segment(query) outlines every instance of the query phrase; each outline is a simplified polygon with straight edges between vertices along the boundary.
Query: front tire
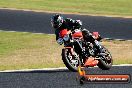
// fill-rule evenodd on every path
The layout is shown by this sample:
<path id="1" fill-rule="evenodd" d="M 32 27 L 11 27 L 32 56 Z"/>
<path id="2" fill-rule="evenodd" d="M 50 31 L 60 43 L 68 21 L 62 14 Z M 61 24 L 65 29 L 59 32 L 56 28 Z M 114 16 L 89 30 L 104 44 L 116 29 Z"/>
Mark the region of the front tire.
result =
<path id="1" fill-rule="evenodd" d="M 74 65 L 76 65 L 75 67 L 71 62 L 70 58 L 67 56 L 70 55 L 70 51 L 69 53 L 68 49 L 62 49 L 62 59 L 65 65 L 70 71 L 77 72 L 78 71 L 78 67 L 79 63 Z"/>

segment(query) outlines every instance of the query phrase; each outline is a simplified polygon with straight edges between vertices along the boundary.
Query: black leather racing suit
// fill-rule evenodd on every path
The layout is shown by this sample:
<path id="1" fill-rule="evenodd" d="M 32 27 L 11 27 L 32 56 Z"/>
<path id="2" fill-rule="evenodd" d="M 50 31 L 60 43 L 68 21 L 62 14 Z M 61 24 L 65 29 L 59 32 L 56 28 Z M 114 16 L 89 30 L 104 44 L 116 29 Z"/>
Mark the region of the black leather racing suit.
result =
<path id="1" fill-rule="evenodd" d="M 94 43 L 93 44 L 97 49 L 100 53 L 101 47 L 98 42 L 99 41 L 96 41 L 92 35 L 93 34 L 88 31 L 89 30 L 83 29 L 81 27 L 81 26 L 78 22 L 77 20 L 74 20 L 70 18 L 66 18 L 68 19 L 65 19 L 61 26 L 57 29 L 55 29 L 56 40 L 58 40 L 60 38 L 59 35 L 60 31 L 64 29 L 67 29 L 73 31 L 75 29 L 82 29 L 82 30 L 81 30 L 85 41 L 86 40 L 88 42 Z"/>
<path id="2" fill-rule="evenodd" d="M 68 19 L 65 19 L 61 26 L 57 29 L 55 29 L 56 40 L 60 39 L 59 38 L 59 34 L 61 30 L 65 29 L 73 31 L 75 29 L 79 29 L 80 27 L 80 25 L 77 20 L 74 20 L 70 18 L 66 18 Z"/>

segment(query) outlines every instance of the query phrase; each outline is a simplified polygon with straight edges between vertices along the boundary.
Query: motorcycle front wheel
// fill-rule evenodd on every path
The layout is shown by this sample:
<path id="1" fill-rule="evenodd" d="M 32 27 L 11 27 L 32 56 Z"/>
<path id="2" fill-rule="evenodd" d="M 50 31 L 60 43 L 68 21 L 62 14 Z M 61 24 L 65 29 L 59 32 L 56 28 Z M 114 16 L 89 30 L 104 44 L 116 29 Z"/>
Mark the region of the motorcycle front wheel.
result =
<path id="1" fill-rule="evenodd" d="M 69 49 L 62 49 L 62 59 L 65 65 L 70 71 L 77 72 L 78 71 L 79 61 L 78 59 L 73 58 L 73 56 L 71 54 Z"/>

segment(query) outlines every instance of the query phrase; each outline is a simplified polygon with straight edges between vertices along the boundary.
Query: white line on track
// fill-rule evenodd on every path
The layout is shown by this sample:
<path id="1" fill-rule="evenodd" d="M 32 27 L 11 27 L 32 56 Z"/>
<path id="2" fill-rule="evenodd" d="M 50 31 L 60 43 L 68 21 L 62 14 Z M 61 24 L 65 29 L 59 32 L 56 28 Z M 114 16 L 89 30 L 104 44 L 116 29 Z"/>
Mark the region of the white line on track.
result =
<path id="1" fill-rule="evenodd" d="M 10 72 L 24 72 L 37 71 L 60 71 L 69 70 L 65 67 L 61 67 L 57 68 L 50 68 L 36 69 L 28 69 L 14 70 L 8 70 L 0 71 L 1 72 L 5 72 L 3 73 Z M 122 64 L 118 65 L 112 65 L 115 66 L 120 66 L 118 67 L 127 66 L 132 66 L 132 64 Z M 97 67 L 96 65 L 95 67 Z M 92 67 L 91 66 L 91 68 L 92 68 Z"/>
<path id="2" fill-rule="evenodd" d="M 48 68 L 36 69 L 27 69 L 15 70 L 8 70 L 0 71 L 1 72 L 22 72 L 35 71 L 58 71 L 69 70 L 65 67 L 60 67 L 58 68 Z"/>
<path id="3" fill-rule="evenodd" d="M 132 40 L 119 39 L 106 38 L 103 39 L 109 40 L 113 40 L 124 41 L 132 41 Z M 26 32 L 21 32 L 22 33 L 26 33 L 39 34 L 45 34 L 47 33 L 38 33 Z M 19 32 L 21 31 L 5 31 L 6 32 Z M 47 34 L 49 35 L 56 35 L 54 34 Z M 4 30 L 0 30 L 1 31 L 2 31 Z"/>

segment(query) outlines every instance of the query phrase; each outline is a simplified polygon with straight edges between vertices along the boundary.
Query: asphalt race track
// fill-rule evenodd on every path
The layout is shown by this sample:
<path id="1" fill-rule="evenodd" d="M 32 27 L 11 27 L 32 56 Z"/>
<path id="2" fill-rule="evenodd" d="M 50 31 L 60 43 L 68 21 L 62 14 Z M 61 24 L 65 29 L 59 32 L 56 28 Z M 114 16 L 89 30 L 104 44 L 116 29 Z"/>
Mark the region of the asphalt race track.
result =
<path id="1" fill-rule="evenodd" d="M 91 83 L 93 84 L 87 83 L 83 85 L 79 85 L 79 84 L 76 80 L 77 73 L 73 72 L 71 72 L 68 70 L 54 70 L 50 71 L 46 70 L 41 70 L 39 71 L 17 72 L 8 72 L 6 73 L 0 72 L 0 88 L 132 88 L 132 82 L 123 84 L 124 83 L 112 84 L 107 84 Z M 23 11 L 19 10 L 20 11 L 12 10 L 8 10 L 0 9 L 0 29 L 6 31 L 21 31 L 39 33 L 46 33 L 50 34 L 54 33 L 54 32 L 51 27 L 50 22 L 50 18 L 53 14 L 52 13 L 48 13 L 27 11 Z M 64 15 L 65 17 L 69 17 L 75 19 L 79 19 L 83 21 L 84 27 L 90 30 L 91 31 L 99 31 L 102 36 L 106 38 L 123 39 L 132 39 L 132 18 L 121 18 L 117 17 L 111 18 L 113 17 L 94 16 L 90 16 L 82 15 L 84 16 L 78 15 L 74 15 L 70 14 L 72 15 Z M 132 66 L 123 66 L 117 67 L 119 66 L 114 66 L 109 70 L 105 71 L 101 70 L 98 68 L 89 68 L 87 73 L 92 74 L 128 74 L 132 75 Z"/>
<path id="2" fill-rule="evenodd" d="M 0 88 L 132 88 L 132 84 L 131 80 L 129 83 L 112 83 L 108 84 L 104 83 L 84 83 L 84 85 L 80 85 L 78 81 L 76 81 L 77 73 L 73 72 L 69 72 L 71 71 L 64 69 L 66 70 L 59 70 L 57 71 L 53 70 L 49 71 L 43 70 L 38 71 L 20 72 L 2 73 L 0 73 Z M 132 66 L 126 66 L 120 67 L 114 66 L 116 67 L 113 67 L 109 70 L 105 71 L 101 70 L 98 68 L 89 68 L 87 73 L 92 74 L 128 74 L 132 75 Z"/>
<path id="3" fill-rule="evenodd" d="M 43 33 L 50 33 L 50 34 L 54 33 L 53 28 L 51 28 L 50 21 L 50 19 L 53 14 L 53 13 L 36 12 L 28 11 L 14 10 L 10 10 L 0 9 L 0 29 L 8 31 L 24 31 L 28 32 Z M 132 18 L 123 18 L 117 17 L 111 18 L 113 17 L 94 16 L 90 16 L 82 15 L 84 16 L 78 15 L 68 14 L 70 15 L 64 15 L 65 19 L 67 17 L 75 19 L 79 19 L 83 21 L 83 26 L 91 31 L 98 31 L 102 36 L 106 38 L 123 39 L 132 39 Z"/>

